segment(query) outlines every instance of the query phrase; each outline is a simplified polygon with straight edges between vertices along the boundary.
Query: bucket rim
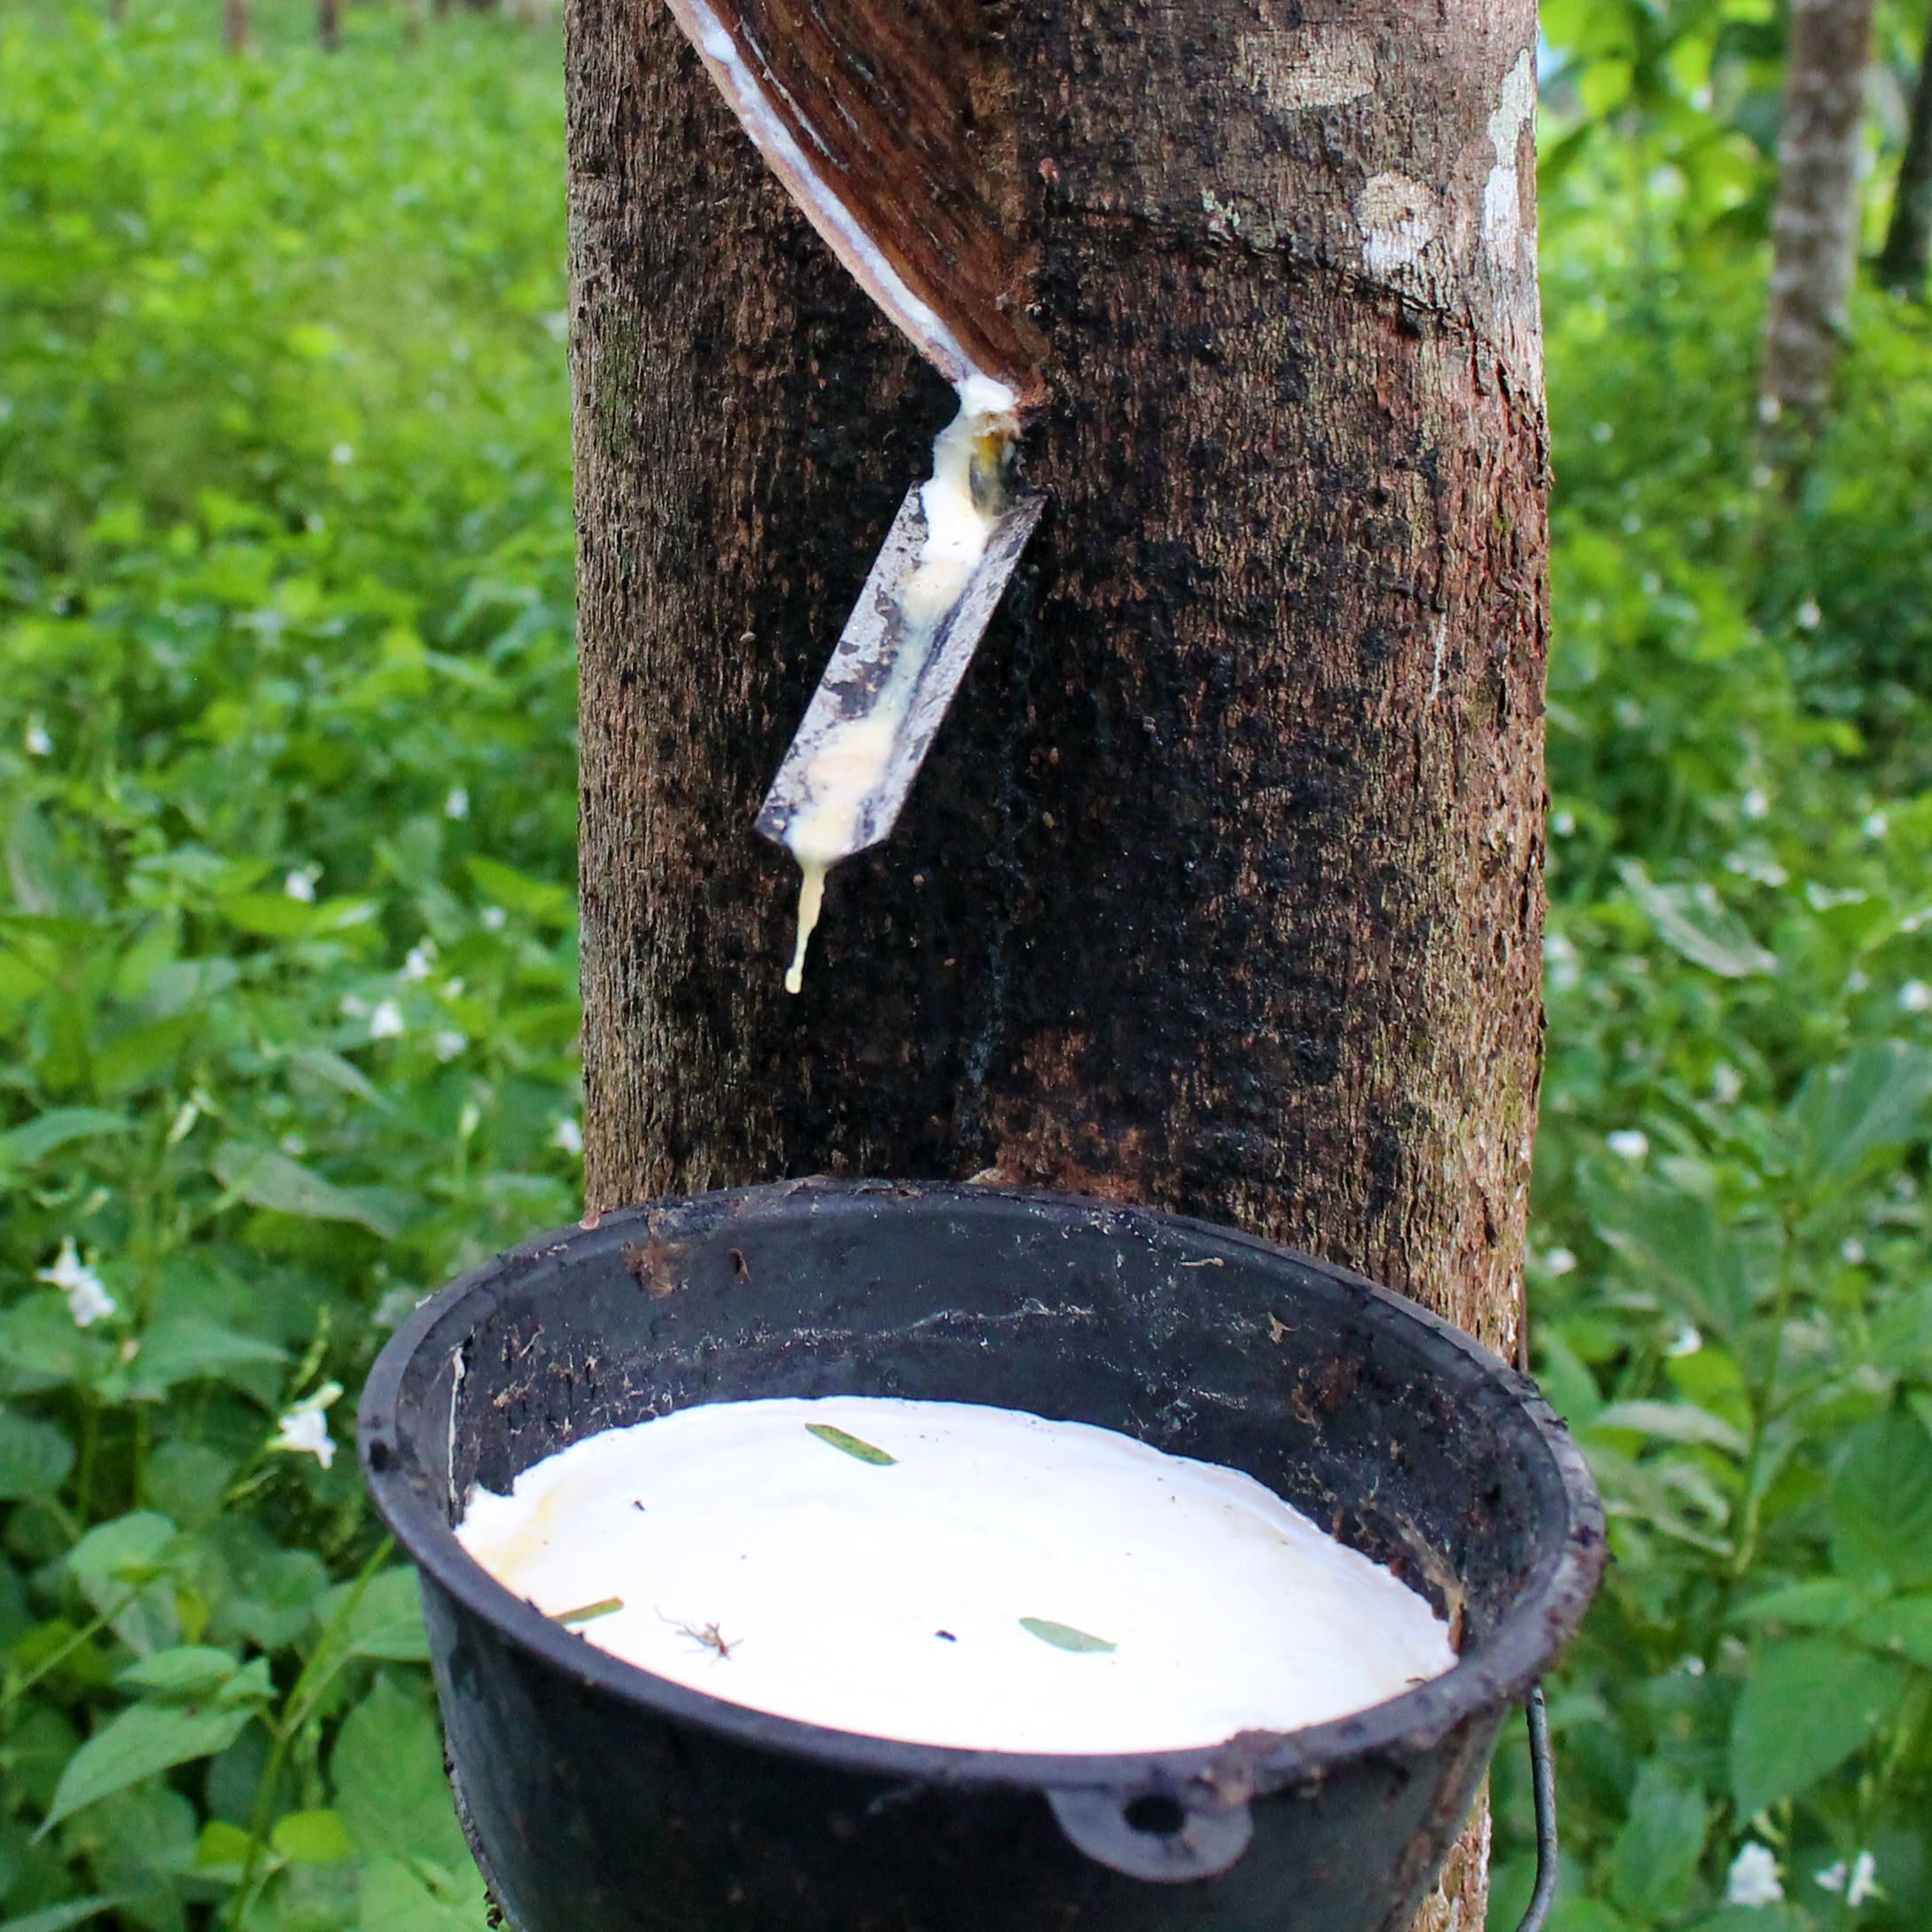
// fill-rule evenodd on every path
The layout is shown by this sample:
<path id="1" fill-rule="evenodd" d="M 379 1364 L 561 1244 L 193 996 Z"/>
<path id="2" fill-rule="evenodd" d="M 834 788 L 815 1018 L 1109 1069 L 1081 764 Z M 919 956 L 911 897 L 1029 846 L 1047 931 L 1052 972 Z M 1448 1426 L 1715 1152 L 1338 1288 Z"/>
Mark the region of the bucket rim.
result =
<path id="1" fill-rule="evenodd" d="M 464 1609 L 563 1677 L 658 1718 L 703 1728 L 738 1742 L 854 1772 L 924 1784 L 1008 1786 L 1060 1791 L 1196 1788 L 1237 1805 L 1251 1796 L 1314 1781 L 1372 1755 L 1407 1757 L 1432 1748 L 1460 1726 L 1523 1700 L 1579 1628 L 1607 1562 L 1603 1506 L 1580 1449 L 1534 1383 L 1445 1318 L 1354 1271 L 1237 1228 L 1144 1205 L 1047 1190 L 970 1183 L 814 1178 L 655 1199 L 529 1238 L 455 1280 L 415 1308 L 385 1344 L 364 1383 L 357 1427 L 359 1461 L 378 1509 L 409 1561 Z M 1348 1289 L 1382 1320 L 1411 1327 L 1427 1344 L 1446 1349 L 1499 1386 L 1549 1461 L 1563 1505 L 1563 1522 L 1543 1534 L 1516 1602 L 1444 1674 L 1362 1711 L 1291 1732 L 1247 1731 L 1217 1745 L 1122 1754 L 1051 1754 L 919 1743 L 835 1729 L 751 1708 L 666 1679 L 603 1650 L 583 1635 L 557 1624 L 495 1578 L 464 1548 L 403 1448 L 396 1414 L 404 1382 L 417 1358 L 461 1309 L 484 1302 L 530 1265 L 592 1243 L 601 1247 L 667 1211 L 744 1213 L 767 1205 L 832 1209 L 884 1196 L 948 1202 L 971 1211 L 1002 1205 L 1087 1215 L 1097 1228 L 1140 1224 L 1293 1266 Z"/>

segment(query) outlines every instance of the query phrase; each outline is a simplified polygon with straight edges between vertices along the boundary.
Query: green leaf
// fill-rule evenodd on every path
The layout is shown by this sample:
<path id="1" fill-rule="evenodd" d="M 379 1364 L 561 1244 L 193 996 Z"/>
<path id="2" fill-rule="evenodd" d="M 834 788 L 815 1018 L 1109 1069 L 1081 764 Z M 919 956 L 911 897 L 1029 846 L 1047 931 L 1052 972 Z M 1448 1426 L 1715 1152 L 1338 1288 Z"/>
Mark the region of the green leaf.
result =
<path id="1" fill-rule="evenodd" d="M 1830 1068 L 1814 1070 L 1803 1080 L 1789 1111 L 1806 1151 L 1810 1171 L 1820 1183 L 1832 1187 L 1850 1178 L 1875 1154 L 1902 1148 L 1921 1136 L 1928 1099 L 1932 1101 L 1932 1051 L 1896 1040 L 1867 1045 Z"/>
<path id="2" fill-rule="evenodd" d="M 292 1864 L 323 1865 L 343 1862 L 355 1856 L 355 1848 L 338 1812 L 329 1808 L 289 1813 L 274 1826 L 270 1841 L 274 1850 Z"/>
<path id="3" fill-rule="evenodd" d="M 230 1141 L 217 1148 L 211 1165 L 214 1173 L 230 1194 L 259 1208 L 314 1220 L 354 1222 L 386 1238 L 393 1238 L 400 1226 L 386 1205 L 374 1198 L 370 1190 L 344 1188 L 326 1180 L 276 1149 Z"/>
<path id="4" fill-rule="evenodd" d="M 1850 1622 L 1870 1601 L 1870 1592 L 1842 1578 L 1822 1578 L 1807 1579 L 1773 1589 L 1749 1600 L 1730 1613 L 1733 1622 L 1777 1622 L 1811 1628 L 1837 1628 Z"/>
<path id="5" fill-rule="evenodd" d="M 575 914 L 570 892 L 560 884 L 534 879 L 499 861 L 483 856 L 471 856 L 464 861 L 473 881 L 486 897 L 507 909 L 527 916 L 536 923 L 559 926 L 568 925 Z"/>
<path id="6" fill-rule="evenodd" d="M 1920 1595 L 1897 1598 L 1862 1615 L 1850 1627 L 1850 1634 L 1860 1642 L 1927 1669 L 1932 1669 L 1932 1596 Z"/>
<path id="7" fill-rule="evenodd" d="M 1627 890 L 1649 919 L 1658 937 L 1690 961 L 1727 978 L 1774 972 L 1777 958 L 1757 942 L 1740 917 L 1726 907 L 1709 885 L 1661 884 L 1652 880 L 1640 862 L 1624 860 L 1616 868 Z"/>
<path id="8" fill-rule="evenodd" d="M 1767 1805 L 1805 1790 L 1843 1764 L 1897 1710 L 1905 1683 L 1896 1665 L 1833 1639 L 1812 1636 L 1769 1645 L 1757 1652 L 1733 1716 L 1729 1753 L 1732 1781 L 1739 1814 L 1748 1819 Z"/>
<path id="9" fill-rule="evenodd" d="M 52 1495 L 58 1492 L 73 1467 L 75 1453 L 63 1433 L 51 1423 L 0 1410 L 0 1500 L 16 1500 Z"/>
<path id="10" fill-rule="evenodd" d="M 480 1886 L 475 1888 L 474 1902 L 462 1904 L 437 1896 L 411 1866 L 394 1857 L 372 1859 L 362 1874 L 358 1898 L 358 1932 L 484 1932 L 486 1920 Z"/>
<path id="11" fill-rule="evenodd" d="M 1589 1425 L 1592 1433 L 1612 1430 L 1628 1430 L 1645 1437 L 1684 1444 L 1710 1445 L 1741 1457 L 1747 1448 L 1744 1436 L 1733 1425 L 1694 1405 L 1649 1400 L 1628 1400 L 1609 1404 L 1597 1414 Z"/>
<path id="12" fill-rule="evenodd" d="M 94 1895 L 64 1903 L 0 1922 L 0 1932 L 70 1932 L 70 1928 L 79 1927 L 128 1902 L 118 1895 Z"/>
<path id="13" fill-rule="evenodd" d="M 67 1555 L 67 1568 L 91 1594 L 147 1582 L 166 1574 L 178 1554 L 176 1525 L 168 1518 L 151 1511 L 135 1511 L 101 1523 L 89 1531 Z"/>
<path id="14" fill-rule="evenodd" d="M 1932 1433 L 1910 1412 L 1895 1408 L 1881 1420 L 1858 1431 L 1831 1492 L 1831 1551 L 1834 1569 L 1854 1582 L 1869 1579 L 1875 1572 L 1904 1589 L 1932 1581 Z"/>
<path id="15" fill-rule="evenodd" d="M 89 1106 L 51 1109 L 20 1126 L 0 1133 L 0 1167 L 26 1167 L 52 1152 L 80 1141 L 129 1132 L 133 1124 L 120 1113 Z"/>
<path id="16" fill-rule="evenodd" d="M 310 904 L 290 898 L 284 893 L 250 893 L 238 894 L 226 902 L 222 909 L 230 922 L 239 930 L 259 937 L 289 939 L 307 939 L 339 933 L 373 922 L 380 908 L 374 901 L 337 897 Z"/>
<path id="17" fill-rule="evenodd" d="M 341 1724 L 330 1765 L 335 1808 L 360 1854 L 370 1858 L 390 1856 L 404 1861 L 426 1857 L 452 1873 L 468 1870 L 469 1861 L 443 1769 L 441 1732 L 426 1702 L 384 1673 Z"/>
<path id="18" fill-rule="evenodd" d="M 212 1697 L 236 1675 L 240 1667 L 238 1660 L 227 1651 L 206 1646 L 181 1646 L 151 1654 L 121 1672 L 115 1681 L 162 1701 L 199 1702 Z"/>
<path id="19" fill-rule="evenodd" d="M 808 1433 L 837 1450 L 863 1462 L 881 1467 L 896 1465 L 898 1459 L 883 1450 L 833 1425 L 813 1423 L 805 1425 Z"/>
<path id="20" fill-rule="evenodd" d="M 1702 1792 L 1654 1760 L 1640 1771 L 1625 1820 L 1613 1847 L 1610 1892 L 1615 1904 L 1640 1922 L 1649 1924 L 1672 1916 L 1689 1903 L 1710 1821 L 1710 1805 Z"/>
<path id="21" fill-rule="evenodd" d="M 135 1399 L 159 1400 L 177 1385 L 195 1381 L 221 1380 L 245 1367 L 278 1367 L 289 1359 L 285 1349 L 198 1316 L 163 1316 L 142 1337 L 129 1375 L 128 1392 Z"/>
<path id="22" fill-rule="evenodd" d="M 370 1580 L 344 1628 L 342 1641 L 348 1654 L 380 1660 L 413 1663 L 428 1661 L 429 1652 L 416 1571 L 404 1566 L 383 1571 Z M 325 1627 L 333 1619 L 339 1603 L 354 1586 L 346 1584 L 331 1592 L 318 1613 Z"/>
<path id="23" fill-rule="evenodd" d="M 210 1710 L 143 1702 L 122 1711 L 80 1747 L 65 1769 L 40 1835 L 86 1806 L 177 1765 L 214 1755 L 234 1741 L 251 1718 L 246 1710 Z"/>
<path id="24" fill-rule="evenodd" d="M 1039 1640 L 1063 1650 L 1074 1653 L 1095 1654 L 1113 1652 L 1117 1648 L 1115 1643 L 1058 1622 L 1028 1616 L 1018 1619 L 1022 1627 Z"/>

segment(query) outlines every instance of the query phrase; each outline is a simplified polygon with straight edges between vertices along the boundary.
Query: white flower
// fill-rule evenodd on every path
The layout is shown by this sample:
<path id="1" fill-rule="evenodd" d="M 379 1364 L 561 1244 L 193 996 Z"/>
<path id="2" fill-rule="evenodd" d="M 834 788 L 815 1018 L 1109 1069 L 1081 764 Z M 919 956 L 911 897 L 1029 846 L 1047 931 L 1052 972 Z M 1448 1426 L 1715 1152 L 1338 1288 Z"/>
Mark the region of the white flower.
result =
<path id="1" fill-rule="evenodd" d="M 401 978 L 409 982 L 421 982 L 427 979 L 432 970 L 436 948 L 432 939 L 426 939 L 408 952 L 401 971 Z"/>
<path id="2" fill-rule="evenodd" d="M 445 817 L 454 821 L 461 821 L 469 818 L 471 806 L 469 794 L 465 787 L 456 786 L 448 792 L 444 806 Z"/>
<path id="3" fill-rule="evenodd" d="M 292 900 L 306 904 L 313 904 L 316 898 L 316 883 L 321 874 L 320 867 L 311 865 L 292 870 L 286 876 L 284 888 L 285 895 Z"/>
<path id="4" fill-rule="evenodd" d="M 1760 422 L 1767 425 L 1775 423 L 1780 418 L 1782 411 L 1780 399 L 1773 393 L 1765 393 L 1760 396 L 1758 403 L 1758 416 Z"/>
<path id="5" fill-rule="evenodd" d="M 1557 1247 L 1549 1250 L 1544 1258 L 1545 1268 L 1552 1276 L 1562 1277 L 1574 1271 L 1578 1265 L 1578 1258 L 1573 1251 L 1565 1247 Z"/>
<path id="6" fill-rule="evenodd" d="M 1703 1339 L 1698 1327 L 1687 1323 L 1679 1331 L 1668 1346 L 1667 1352 L 1674 1359 L 1697 1353 L 1703 1346 Z"/>
<path id="7" fill-rule="evenodd" d="M 1922 980 L 1913 979 L 1906 982 L 1899 990 L 1897 1003 L 1903 1011 L 1914 1014 L 1932 1011 L 1932 985 Z"/>
<path id="8" fill-rule="evenodd" d="M 367 1001 L 353 993 L 343 994 L 339 1005 L 339 1011 L 345 1018 L 356 1019 L 367 1017 L 370 1009 Z"/>
<path id="9" fill-rule="evenodd" d="M 1889 814 L 1882 810 L 1874 810 L 1866 815 L 1861 825 L 1865 836 L 1874 840 L 1883 839 L 1889 832 Z"/>
<path id="10" fill-rule="evenodd" d="M 313 1454 L 324 1470 L 331 1466 L 337 1448 L 327 1428 L 324 1413 L 343 1393 L 341 1384 L 329 1381 L 294 1406 L 278 1420 L 277 1434 L 269 1445 L 271 1451 Z"/>
<path id="11" fill-rule="evenodd" d="M 465 1051 L 469 1043 L 467 1036 L 457 1029 L 438 1030 L 433 1038 L 433 1049 L 438 1061 L 446 1063 L 454 1060 Z"/>
<path id="12" fill-rule="evenodd" d="M 565 1117 L 557 1121 L 550 1137 L 550 1145 L 573 1157 L 580 1157 L 583 1151 L 584 1144 L 580 1126 L 574 1118 Z"/>
<path id="13" fill-rule="evenodd" d="M 1711 1089 L 1713 1098 L 1721 1105 L 1733 1105 L 1741 1095 L 1744 1085 L 1743 1078 L 1737 1069 L 1726 1063 L 1720 1063 L 1712 1071 Z"/>
<path id="14" fill-rule="evenodd" d="M 1758 821 L 1769 816 L 1770 802 L 1765 791 L 1757 788 L 1753 788 L 1743 795 L 1740 806 L 1741 814 L 1748 820 Z"/>
<path id="15" fill-rule="evenodd" d="M 1862 970 L 1855 970 L 1847 977 L 1844 987 L 1849 993 L 1856 994 L 1869 989 L 1870 980 L 1868 975 Z"/>
<path id="16" fill-rule="evenodd" d="M 1706 1673 L 1707 1666 L 1702 1657 L 1694 1654 L 1687 1654 L 1679 1659 L 1676 1667 L 1679 1671 L 1694 1679 L 1702 1678 Z"/>
<path id="17" fill-rule="evenodd" d="M 1628 1161 L 1640 1162 L 1647 1157 L 1649 1150 L 1648 1136 L 1638 1129 L 1624 1129 L 1612 1132 L 1607 1137 L 1607 1144 L 1611 1151 Z"/>
<path id="18" fill-rule="evenodd" d="M 345 442 L 337 442 L 331 450 L 331 462 L 338 466 L 346 466 L 354 461 L 355 453 L 353 446 Z"/>
<path id="19" fill-rule="evenodd" d="M 36 1279 L 65 1292 L 71 1317 L 77 1328 L 84 1328 L 116 1313 L 118 1305 L 93 1266 L 82 1262 L 74 1236 L 64 1237 L 53 1265 L 36 1272 Z"/>
<path id="20" fill-rule="evenodd" d="M 1745 1843 L 1731 1865 L 1727 1876 L 1726 1897 L 1727 1905 L 1749 1908 L 1759 1908 L 1782 1901 L 1785 1897 L 1775 1857 L 1771 1849 L 1755 1840 Z"/>
<path id="21" fill-rule="evenodd" d="M 1866 1258 L 1866 1251 L 1863 1243 L 1856 1237 L 1848 1237 L 1842 1243 L 1840 1250 L 1841 1259 L 1850 1266 L 1856 1266 L 1863 1265 Z"/>
<path id="22" fill-rule="evenodd" d="M 1768 488 L 1775 479 L 1775 473 L 1770 465 L 1761 464 L 1755 466 L 1750 474 L 1750 481 L 1753 487 L 1761 490 Z"/>
<path id="23" fill-rule="evenodd" d="M 52 755 L 54 749 L 53 740 L 41 720 L 36 716 L 29 720 L 24 734 L 25 749 L 30 756 L 43 758 Z"/>
<path id="24" fill-rule="evenodd" d="M 1815 1873 L 1815 1881 L 1822 1889 L 1829 1892 L 1843 1894 L 1848 1907 L 1855 1911 L 1877 1892 L 1875 1858 L 1868 1850 L 1861 1850 L 1849 1867 L 1844 1861 L 1838 1861 Z"/>
<path id="25" fill-rule="evenodd" d="M 1574 835 L 1577 829 L 1577 822 L 1573 814 L 1567 810 L 1561 810 L 1553 814 L 1551 821 L 1551 829 L 1557 837 L 1565 837 Z"/>
<path id="26" fill-rule="evenodd" d="M 1820 608 L 1815 600 L 1807 599 L 1798 609 L 1796 614 L 1796 621 L 1799 628 L 1807 632 L 1815 630 L 1821 621 L 1822 614 Z"/>
<path id="27" fill-rule="evenodd" d="M 1853 1863 L 1845 1896 L 1847 1905 L 1854 1911 L 1877 1892 L 1875 1858 L 1867 1850 L 1860 1850 Z"/>
<path id="28" fill-rule="evenodd" d="M 397 1037 L 405 1032 L 405 1023 L 400 1005 L 393 1000 L 384 1000 L 376 1006 L 369 1017 L 369 1036 L 371 1040 Z"/>
<path id="29" fill-rule="evenodd" d="M 480 923 L 487 931 L 495 931 L 502 930 L 507 923 L 507 914 L 502 907 L 491 905 L 484 907 L 480 915 Z"/>

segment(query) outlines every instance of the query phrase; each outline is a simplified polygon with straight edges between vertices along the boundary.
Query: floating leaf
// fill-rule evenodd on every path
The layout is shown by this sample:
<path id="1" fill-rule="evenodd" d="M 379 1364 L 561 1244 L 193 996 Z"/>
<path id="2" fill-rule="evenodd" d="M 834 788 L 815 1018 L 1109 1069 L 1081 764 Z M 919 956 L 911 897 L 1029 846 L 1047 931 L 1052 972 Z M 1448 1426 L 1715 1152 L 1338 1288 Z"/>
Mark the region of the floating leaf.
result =
<path id="1" fill-rule="evenodd" d="M 1033 1617 L 1021 1617 L 1018 1622 L 1028 1632 L 1043 1641 L 1064 1651 L 1085 1654 L 1111 1653 L 1118 1648 L 1115 1643 L 1058 1622 Z"/>
<path id="2" fill-rule="evenodd" d="M 814 1423 L 806 1425 L 808 1433 L 843 1453 L 868 1464 L 883 1467 L 895 1465 L 898 1459 L 888 1453 L 833 1425 Z"/>
<path id="3" fill-rule="evenodd" d="M 567 1626 L 575 1626 L 619 1612 L 625 1607 L 621 1597 L 611 1597 L 570 1610 L 553 1614 L 553 1620 Z"/>

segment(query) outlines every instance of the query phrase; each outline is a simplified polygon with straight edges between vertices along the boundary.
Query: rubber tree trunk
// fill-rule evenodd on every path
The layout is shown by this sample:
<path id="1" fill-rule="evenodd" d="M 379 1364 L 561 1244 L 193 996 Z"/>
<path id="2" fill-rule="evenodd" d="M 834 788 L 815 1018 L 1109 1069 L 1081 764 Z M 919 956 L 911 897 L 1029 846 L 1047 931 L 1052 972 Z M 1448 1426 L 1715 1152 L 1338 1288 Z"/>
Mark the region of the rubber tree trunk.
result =
<path id="1" fill-rule="evenodd" d="M 875 550 L 953 400 L 871 309 L 768 176 L 662 10 L 642 0 L 572 0 L 567 23 L 581 659 L 581 840 L 587 1188 L 590 1207 L 808 1172 L 980 1177 L 1151 1202 L 1242 1224 L 1368 1271 L 1508 1350 L 1515 1332 L 1540 1045 L 1546 443 L 1533 241 L 1533 0 L 1383 10 L 1317 0 L 1290 27 L 1239 0 L 967 6 L 986 199 L 1031 237 L 1058 391 L 1030 440 L 1028 472 L 1053 501 L 892 841 L 836 870 L 801 996 L 783 992 L 797 873 L 750 823 Z M 1485 1881 L 1478 1827 L 1450 1865 L 1435 1922 L 1479 1926 Z"/>
<path id="2" fill-rule="evenodd" d="M 1761 413 L 1768 423 L 1783 425 L 1777 440 L 1799 447 L 1819 432 L 1829 416 L 1837 370 L 1849 331 L 1849 301 L 1857 257 L 1863 122 L 1874 17 L 1874 0 L 1792 0 L 1785 105 L 1779 146 L 1779 182 L 1772 223 L 1773 256 L 1761 384 Z"/>
<path id="3" fill-rule="evenodd" d="M 1897 177 L 1893 207 L 1878 266 L 1880 278 L 1887 288 L 1916 300 L 1925 299 L 1928 268 L 1932 263 L 1932 27 L 1928 27 L 1927 44 L 1921 59 L 1912 106 L 1907 139 Z"/>

